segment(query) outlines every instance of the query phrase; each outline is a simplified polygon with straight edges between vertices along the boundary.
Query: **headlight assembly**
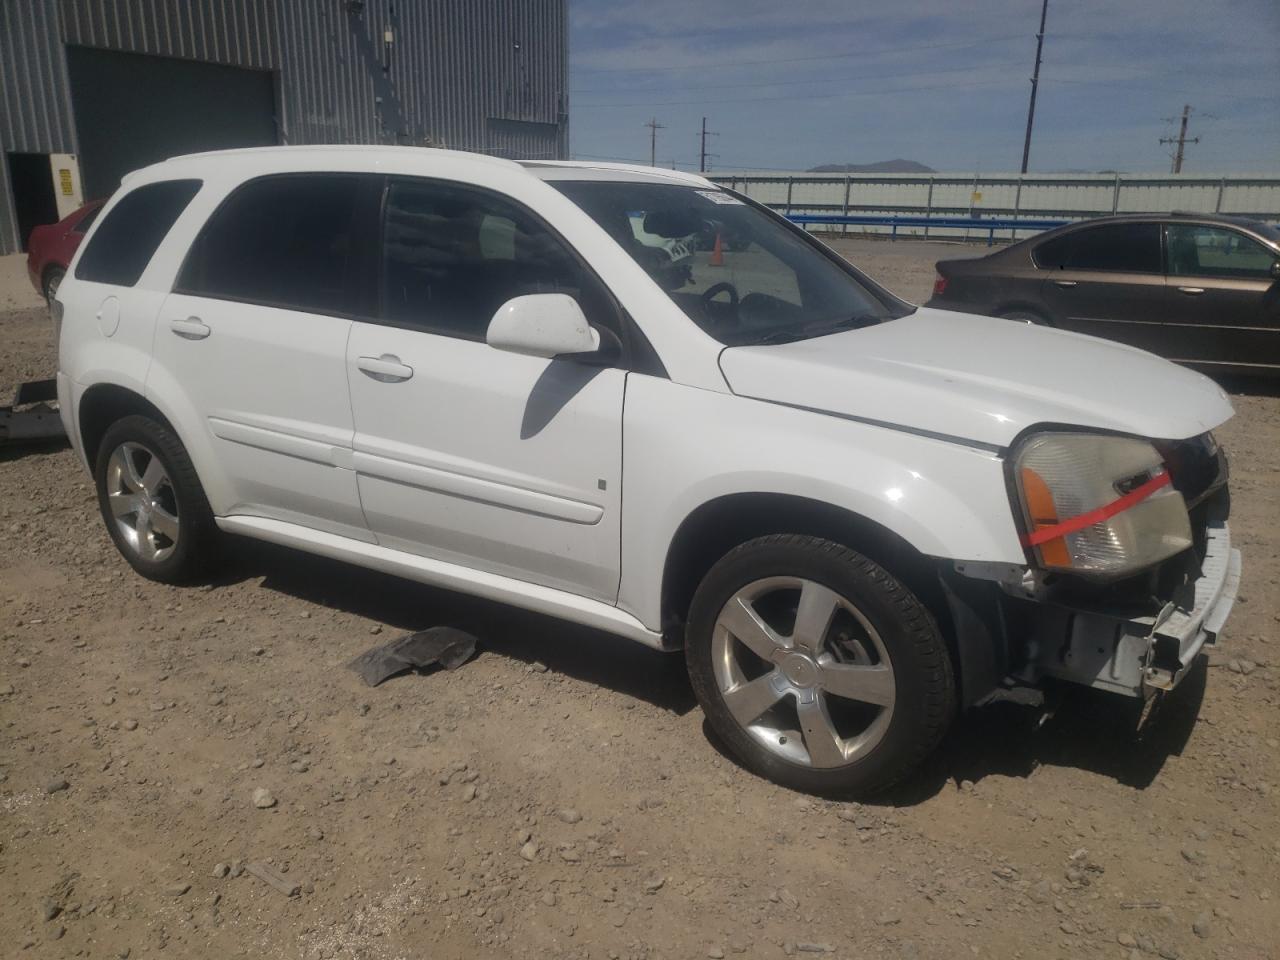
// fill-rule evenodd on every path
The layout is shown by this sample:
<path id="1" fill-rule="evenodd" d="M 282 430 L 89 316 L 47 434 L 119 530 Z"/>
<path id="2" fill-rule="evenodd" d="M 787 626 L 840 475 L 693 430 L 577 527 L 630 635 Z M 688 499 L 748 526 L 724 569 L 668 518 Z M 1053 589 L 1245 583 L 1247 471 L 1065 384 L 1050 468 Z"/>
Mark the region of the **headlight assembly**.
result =
<path id="1" fill-rule="evenodd" d="M 1185 501 L 1176 489 L 1158 451 L 1148 442 L 1128 438 L 1081 433 L 1052 432 L 1034 435 L 1016 449 L 1011 463 L 1026 531 L 1023 540 L 1043 568 L 1092 576 L 1116 577 L 1139 571 L 1190 547 L 1193 541 Z"/>

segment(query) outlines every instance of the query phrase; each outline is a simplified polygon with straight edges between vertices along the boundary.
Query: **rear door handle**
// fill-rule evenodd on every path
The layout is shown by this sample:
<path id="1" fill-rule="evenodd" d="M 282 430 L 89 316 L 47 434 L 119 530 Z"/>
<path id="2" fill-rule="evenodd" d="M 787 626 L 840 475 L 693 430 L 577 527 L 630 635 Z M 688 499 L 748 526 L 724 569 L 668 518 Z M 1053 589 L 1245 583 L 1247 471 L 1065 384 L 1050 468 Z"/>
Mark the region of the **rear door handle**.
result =
<path id="1" fill-rule="evenodd" d="M 1205 288 L 1188 286 L 1179 286 L 1177 288 L 1179 292 L 1189 296 L 1197 296 L 1205 293 Z"/>
<path id="2" fill-rule="evenodd" d="M 170 321 L 170 328 L 173 333 L 185 339 L 194 340 L 200 340 L 208 337 L 211 333 L 211 328 L 198 318 L 193 316 L 186 319 L 175 319 Z"/>
<path id="3" fill-rule="evenodd" d="M 379 382 L 390 383 L 406 381 L 413 376 L 413 368 L 401 362 L 397 356 L 390 354 L 384 354 L 379 357 L 362 356 L 357 359 L 356 366 L 364 373 L 371 378 Z"/>
<path id="4" fill-rule="evenodd" d="M 1077 286 L 1079 282 L 1071 280 L 1054 280 L 1053 283 L 1060 288 L 1072 288 Z"/>

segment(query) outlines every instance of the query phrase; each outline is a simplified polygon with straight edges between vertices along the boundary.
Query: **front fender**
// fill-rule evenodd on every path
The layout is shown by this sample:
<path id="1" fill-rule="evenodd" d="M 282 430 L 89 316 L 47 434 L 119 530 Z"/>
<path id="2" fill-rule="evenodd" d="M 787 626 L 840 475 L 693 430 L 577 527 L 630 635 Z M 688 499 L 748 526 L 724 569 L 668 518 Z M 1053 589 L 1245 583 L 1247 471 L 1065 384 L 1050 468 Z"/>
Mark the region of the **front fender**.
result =
<path id="1" fill-rule="evenodd" d="M 871 521 L 893 532 L 922 554 L 933 557 L 1021 564 L 1025 563 L 1005 485 L 1002 459 L 991 451 L 756 400 L 690 388 L 656 378 L 632 376 L 628 383 L 624 419 L 624 505 L 620 606 L 640 618 L 650 629 L 660 629 L 662 580 L 669 545 L 683 521 L 705 503 L 734 494 L 778 494 L 822 502 Z"/>

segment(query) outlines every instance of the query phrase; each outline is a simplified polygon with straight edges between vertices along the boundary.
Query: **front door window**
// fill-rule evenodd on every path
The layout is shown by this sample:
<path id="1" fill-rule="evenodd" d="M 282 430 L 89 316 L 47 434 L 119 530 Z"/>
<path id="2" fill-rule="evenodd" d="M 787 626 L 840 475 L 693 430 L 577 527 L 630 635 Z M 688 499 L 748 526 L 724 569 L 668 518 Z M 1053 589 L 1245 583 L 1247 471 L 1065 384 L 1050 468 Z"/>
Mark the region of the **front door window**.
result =
<path id="1" fill-rule="evenodd" d="M 1270 279 L 1276 256 L 1261 244 L 1251 238 L 1232 230 L 1193 224 L 1170 224 L 1167 229 L 1167 250 L 1168 272 L 1171 277 L 1199 277 L 1245 279 Z"/>

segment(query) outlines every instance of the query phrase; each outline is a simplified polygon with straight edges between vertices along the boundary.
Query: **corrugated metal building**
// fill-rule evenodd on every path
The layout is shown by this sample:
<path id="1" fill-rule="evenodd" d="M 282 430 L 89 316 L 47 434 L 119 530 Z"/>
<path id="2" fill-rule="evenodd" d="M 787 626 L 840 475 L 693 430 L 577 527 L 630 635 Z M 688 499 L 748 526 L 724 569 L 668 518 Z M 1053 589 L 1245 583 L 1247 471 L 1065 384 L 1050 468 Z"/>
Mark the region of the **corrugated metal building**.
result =
<path id="1" fill-rule="evenodd" d="M 561 159 L 567 152 L 567 0 L 0 0 L 0 135 L 5 189 L 0 194 L 0 254 L 19 249 L 32 224 L 56 219 L 86 199 L 108 194 L 126 171 L 157 159 L 195 150 L 269 143 L 392 143 L 442 146 L 516 157 Z"/>

